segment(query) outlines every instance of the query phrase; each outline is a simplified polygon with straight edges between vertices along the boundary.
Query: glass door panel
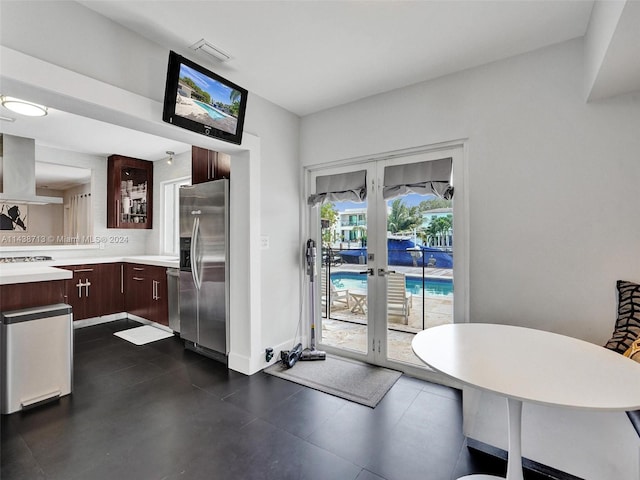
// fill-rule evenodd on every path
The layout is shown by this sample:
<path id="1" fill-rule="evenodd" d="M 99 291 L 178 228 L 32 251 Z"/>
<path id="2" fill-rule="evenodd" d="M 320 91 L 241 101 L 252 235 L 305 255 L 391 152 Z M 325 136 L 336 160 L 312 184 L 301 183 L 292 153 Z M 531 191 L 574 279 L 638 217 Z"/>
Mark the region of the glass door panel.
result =
<path id="1" fill-rule="evenodd" d="M 422 367 L 423 363 L 414 355 L 410 345 L 415 334 L 429 327 L 453 322 L 453 202 L 428 195 L 411 193 L 386 201 L 387 224 L 387 358 L 391 360 Z"/>
<path id="2" fill-rule="evenodd" d="M 341 349 L 364 355 L 368 353 L 369 338 L 368 299 L 367 224 L 366 218 L 367 201 L 359 203 L 349 202 L 325 202 L 320 209 L 320 228 L 322 243 L 322 254 L 320 290 L 322 326 L 320 340 L 322 345 Z"/>
<path id="3" fill-rule="evenodd" d="M 453 267 L 454 252 L 453 215 L 453 200 L 444 200 L 432 193 L 416 177 L 423 176 L 454 157 L 459 159 L 460 149 L 453 149 L 394 156 L 312 172 L 309 184 L 318 186 L 318 178 L 323 176 L 338 177 L 337 186 L 355 172 L 366 170 L 366 200 L 362 202 L 324 201 L 314 212 L 311 230 L 321 244 L 321 258 L 318 262 L 322 275 L 317 304 L 318 320 L 316 333 L 321 349 L 376 364 L 420 375 L 429 370 L 412 352 L 411 343 L 417 333 L 433 326 L 454 322 Z M 387 178 L 384 173 L 388 167 L 392 168 Z M 443 180 L 448 185 L 449 177 Z"/>
<path id="4" fill-rule="evenodd" d="M 147 184 L 149 180 L 147 170 L 130 167 L 126 167 L 121 170 L 120 175 L 120 182 L 121 186 L 120 195 L 120 213 L 119 224 L 124 226 L 129 223 L 147 223 L 147 204 L 148 200 L 147 189 Z"/>

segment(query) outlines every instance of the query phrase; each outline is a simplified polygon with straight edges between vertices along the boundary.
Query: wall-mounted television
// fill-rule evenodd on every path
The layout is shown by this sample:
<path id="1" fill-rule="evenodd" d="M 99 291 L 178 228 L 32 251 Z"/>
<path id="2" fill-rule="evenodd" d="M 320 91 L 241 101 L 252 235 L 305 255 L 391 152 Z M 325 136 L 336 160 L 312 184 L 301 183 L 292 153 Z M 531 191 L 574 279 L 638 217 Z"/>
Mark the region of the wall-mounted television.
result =
<path id="1" fill-rule="evenodd" d="M 201 134 L 237 144 L 241 144 L 248 91 L 241 87 L 170 50 L 167 74 L 163 112 L 163 121 Z"/>

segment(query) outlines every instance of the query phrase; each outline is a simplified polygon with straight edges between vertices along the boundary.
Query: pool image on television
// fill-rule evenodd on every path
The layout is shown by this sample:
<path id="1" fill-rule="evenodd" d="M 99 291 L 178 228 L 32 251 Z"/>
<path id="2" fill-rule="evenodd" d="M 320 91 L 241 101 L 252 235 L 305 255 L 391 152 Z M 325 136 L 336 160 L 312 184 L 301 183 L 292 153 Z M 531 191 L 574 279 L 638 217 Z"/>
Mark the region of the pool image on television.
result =
<path id="1" fill-rule="evenodd" d="M 231 88 L 181 63 L 175 110 L 175 114 L 182 117 L 232 134 L 236 134 L 241 97 L 241 92 Z"/>

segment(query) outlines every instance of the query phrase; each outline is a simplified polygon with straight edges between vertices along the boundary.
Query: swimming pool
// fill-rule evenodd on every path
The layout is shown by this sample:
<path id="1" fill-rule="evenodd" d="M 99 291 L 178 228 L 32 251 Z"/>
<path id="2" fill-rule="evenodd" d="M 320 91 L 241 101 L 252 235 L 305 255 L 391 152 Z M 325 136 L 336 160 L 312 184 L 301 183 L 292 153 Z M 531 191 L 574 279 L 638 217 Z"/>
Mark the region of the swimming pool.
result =
<path id="1" fill-rule="evenodd" d="M 206 110 L 208 114 L 211 118 L 215 120 L 219 120 L 225 118 L 225 116 L 219 112 L 219 111 L 207 104 L 203 102 L 194 99 L 194 102 L 201 107 Z"/>
<path id="2" fill-rule="evenodd" d="M 343 288 L 357 290 L 367 290 L 367 284 L 366 275 L 361 275 L 356 272 L 331 272 L 331 282 L 338 288 Z M 427 295 L 448 296 L 453 296 L 453 284 L 452 279 L 448 278 L 429 278 L 424 280 L 425 292 Z M 423 280 L 422 277 L 406 276 L 406 290 L 414 295 L 422 295 Z"/>

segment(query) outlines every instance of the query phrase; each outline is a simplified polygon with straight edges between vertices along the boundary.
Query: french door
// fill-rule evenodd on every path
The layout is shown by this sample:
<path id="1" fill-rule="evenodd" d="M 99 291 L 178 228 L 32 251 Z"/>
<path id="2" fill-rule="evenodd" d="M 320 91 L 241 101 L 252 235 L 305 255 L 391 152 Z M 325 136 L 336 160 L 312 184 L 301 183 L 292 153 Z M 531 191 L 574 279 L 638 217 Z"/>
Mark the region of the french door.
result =
<path id="1" fill-rule="evenodd" d="M 454 233 L 463 222 L 455 222 L 454 200 L 400 186 L 389 187 L 395 173 L 401 175 L 450 159 L 453 165 L 461 163 L 462 148 L 412 153 L 358 162 L 348 165 L 310 171 L 308 184 L 311 192 L 326 179 L 347 179 L 348 189 L 352 178 L 363 178 L 365 193 L 356 199 L 335 198 L 330 195 L 310 211 L 310 231 L 318 246 L 318 272 L 316 286 L 316 341 L 322 350 L 409 372 L 420 372 L 426 367 L 411 351 L 411 341 L 416 333 L 432 326 L 454 322 L 454 257 L 464 259 L 465 255 L 453 250 L 462 242 L 456 242 Z M 455 272 L 465 272 L 459 268 Z"/>

